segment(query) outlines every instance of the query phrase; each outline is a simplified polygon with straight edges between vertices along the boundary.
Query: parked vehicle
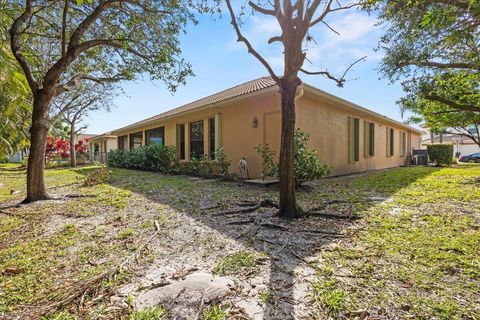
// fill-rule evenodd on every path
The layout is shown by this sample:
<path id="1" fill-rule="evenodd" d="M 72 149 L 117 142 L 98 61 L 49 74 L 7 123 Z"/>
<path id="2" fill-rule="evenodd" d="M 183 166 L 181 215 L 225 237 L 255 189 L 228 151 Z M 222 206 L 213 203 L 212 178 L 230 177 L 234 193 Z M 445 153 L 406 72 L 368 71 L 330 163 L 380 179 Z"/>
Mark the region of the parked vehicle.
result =
<path id="1" fill-rule="evenodd" d="M 458 161 L 461 162 L 466 162 L 475 163 L 480 162 L 480 153 L 473 153 L 473 154 L 462 156 L 460 157 Z"/>

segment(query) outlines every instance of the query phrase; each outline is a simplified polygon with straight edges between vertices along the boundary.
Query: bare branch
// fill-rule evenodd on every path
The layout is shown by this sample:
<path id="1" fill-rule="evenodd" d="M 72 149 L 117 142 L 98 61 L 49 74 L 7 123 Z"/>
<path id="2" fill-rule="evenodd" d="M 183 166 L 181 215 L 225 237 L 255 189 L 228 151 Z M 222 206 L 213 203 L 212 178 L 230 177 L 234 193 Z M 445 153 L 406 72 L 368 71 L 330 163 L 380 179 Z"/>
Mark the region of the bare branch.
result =
<path id="1" fill-rule="evenodd" d="M 330 13 L 338 11 L 346 10 L 350 9 L 354 7 L 360 6 L 360 2 L 353 3 L 343 6 L 339 4 L 339 7 L 333 8 L 333 10 L 331 6 L 333 1 L 329 0 L 324 10 L 320 16 L 310 23 L 310 27 L 315 25 L 319 23 L 324 20 L 325 17 Z"/>
<path id="2" fill-rule="evenodd" d="M 263 14 L 268 15 L 275 16 L 275 11 L 273 10 L 266 9 L 258 5 L 251 1 L 248 2 L 248 3 L 250 7 L 256 11 Z"/>
<path id="3" fill-rule="evenodd" d="M 244 42 L 248 49 L 248 52 L 254 56 L 259 61 L 263 64 L 268 71 L 270 75 L 273 79 L 275 81 L 278 83 L 280 80 L 266 60 L 254 49 L 249 41 L 242 34 L 238 25 L 233 9 L 231 5 L 230 0 L 226 0 L 226 2 L 229 12 L 231 19 L 231 23 L 237 35 L 238 40 L 236 41 L 243 42 Z M 276 0 L 277 3 L 278 0 Z"/>
<path id="4" fill-rule="evenodd" d="M 336 82 L 337 82 L 337 86 L 342 87 L 346 81 L 345 77 L 347 74 L 355 64 L 366 59 L 366 56 L 362 57 L 363 58 L 358 59 L 352 63 L 348 67 L 340 78 L 334 76 L 329 72 L 327 70 L 323 71 L 314 72 L 306 70 L 302 68 L 300 71 L 308 75 L 321 75 L 327 78 Z"/>
<path id="5" fill-rule="evenodd" d="M 327 23 L 326 22 L 322 20 L 321 22 L 328 28 L 333 32 L 338 35 L 339 35 L 341 34 L 337 31 Z"/>
<path id="6" fill-rule="evenodd" d="M 281 36 L 275 36 L 273 37 L 268 40 L 268 44 L 272 44 L 274 42 L 281 42 L 283 41 L 283 37 Z"/>

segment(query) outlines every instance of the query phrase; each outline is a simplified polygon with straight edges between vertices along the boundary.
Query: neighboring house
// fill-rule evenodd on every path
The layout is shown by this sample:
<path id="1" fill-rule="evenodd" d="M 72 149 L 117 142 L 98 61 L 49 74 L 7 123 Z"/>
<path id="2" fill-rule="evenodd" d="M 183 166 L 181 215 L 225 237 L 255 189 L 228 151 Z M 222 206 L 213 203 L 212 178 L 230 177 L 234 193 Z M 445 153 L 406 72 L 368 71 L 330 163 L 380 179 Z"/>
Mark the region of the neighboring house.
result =
<path id="1" fill-rule="evenodd" d="M 155 116 L 112 131 L 107 137 L 118 136 L 118 149 L 128 150 L 152 143 L 176 146 L 178 161 L 187 161 L 192 157 L 206 155 L 210 158 L 216 149 L 222 148 L 228 159 L 232 160 L 231 173 L 237 173 L 240 158 L 246 159 L 251 177 L 260 177 L 261 173 L 262 161 L 254 147 L 265 143 L 279 155 L 281 122 L 279 89 L 271 78 L 263 77 L 231 88 Z M 296 106 L 296 126 L 310 135 L 310 147 L 317 151 L 322 162 L 332 166 L 334 175 L 344 174 L 402 166 L 406 164 L 413 149 L 420 148 L 421 131 L 335 96 L 307 84 L 303 84 L 298 91 Z M 97 136 L 92 141 L 97 141 Z"/>
<path id="2" fill-rule="evenodd" d="M 79 134 L 76 136 L 75 143 L 77 143 L 82 140 L 84 140 L 89 143 L 91 138 L 96 137 L 94 136 L 98 136 L 94 134 Z"/>
<path id="3" fill-rule="evenodd" d="M 108 152 L 117 149 L 117 136 L 113 135 L 109 132 L 103 134 L 95 136 L 89 139 L 89 161 L 98 161 L 104 163 L 108 160 Z"/>
<path id="4" fill-rule="evenodd" d="M 428 130 L 428 128 L 424 128 L 424 133 L 421 139 L 421 144 L 422 148 L 426 148 L 430 144 L 434 143 L 453 144 L 453 148 L 454 156 L 458 158 L 462 156 L 480 152 L 480 147 L 469 137 L 457 134 L 439 133 L 433 133 Z"/>
<path id="5" fill-rule="evenodd" d="M 24 158 L 28 157 L 29 151 L 27 148 L 21 151 L 18 151 L 9 156 L 8 161 L 8 162 L 15 163 L 19 163 L 23 161 L 24 159 Z"/>

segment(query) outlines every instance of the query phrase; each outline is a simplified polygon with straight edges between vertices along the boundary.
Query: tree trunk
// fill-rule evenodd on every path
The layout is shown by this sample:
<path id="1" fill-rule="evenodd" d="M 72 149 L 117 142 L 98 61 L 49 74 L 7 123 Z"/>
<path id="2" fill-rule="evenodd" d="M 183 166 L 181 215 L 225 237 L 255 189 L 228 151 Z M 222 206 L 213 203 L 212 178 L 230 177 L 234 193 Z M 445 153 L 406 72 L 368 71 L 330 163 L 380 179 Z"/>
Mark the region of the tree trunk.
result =
<path id="1" fill-rule="evenodd" d="M 51 98 L 46 97 L 42 94 L 37 94 L 34 98 L 32 117 L 32 124 L 30 130 L 30 135 L 31 139 L 30 146 L 30 152 L 28 160 L 27 177 L 27 198 L 22 202 L 27 203 L 41 200 L 45 200 L 49 198 L 46 192 L 44 180 L 44 176 L 46 144 L 49 128 L 48 113 L 48 109 Z"/>
<path id="2" fill-rule="evenodd" d="M 282 119 L 280 160 L 279 175 L 280 191 L 279 216 L 287 218 L 296 218 L 302 216 L 303 212 L 297 205 L 295 191 L 295 176 L 294 153 L 295 110 L 295 100 L 296 90 L 300 83 L 296 81 L 289 81 L 283 78 L 280 85 L 281 97 L 281 117 Z"/>
<path id="3" fill-rule="evenodd" d="M 75 135 L 74 131 L 75 127 L 73 123 L 73 121 L 70 126 L 70 149 L 70 163 L 71 167 L 76 167 L 77 163 L 76 162 L 75 140 Z"/>

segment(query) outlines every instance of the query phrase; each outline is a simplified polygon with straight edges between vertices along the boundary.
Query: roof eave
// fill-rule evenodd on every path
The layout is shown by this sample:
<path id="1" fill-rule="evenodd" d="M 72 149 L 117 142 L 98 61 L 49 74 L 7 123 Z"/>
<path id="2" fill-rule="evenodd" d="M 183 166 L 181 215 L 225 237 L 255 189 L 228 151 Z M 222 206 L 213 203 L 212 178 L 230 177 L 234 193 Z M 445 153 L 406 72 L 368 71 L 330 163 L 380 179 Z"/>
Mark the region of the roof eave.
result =
<path id="1" fill-rule="evenodd" d="M 136 128 L 140 128 L 153 123 L 163 121 L 170 119 L 174 117 L 186 115 L 195 112 L 207 109 L 211 107 L 219 107 L 253 97 L 262 94 L 278 91 L 277 85 L 251 92 L 224 100 L 219 102 L 206 104 L 196 108 L 189 110 L 183 111 L 162 117 L 156 118 L 149 121 L 143 122 L 138 124 L 134 124 L 111 131 L 118 136 L 119 136 L 126 132 Z"/>

